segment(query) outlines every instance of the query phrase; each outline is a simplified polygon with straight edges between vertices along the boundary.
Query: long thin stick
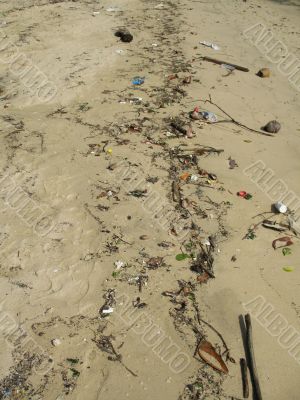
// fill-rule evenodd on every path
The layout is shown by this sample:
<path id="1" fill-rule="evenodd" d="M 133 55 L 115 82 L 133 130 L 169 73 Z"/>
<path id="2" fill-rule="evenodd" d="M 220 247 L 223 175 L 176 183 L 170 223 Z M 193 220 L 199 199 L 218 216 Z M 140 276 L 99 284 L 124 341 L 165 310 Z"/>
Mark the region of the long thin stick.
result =
<path id="1" fill-rule="evenodd" d="M 224 120 L 217 122 L 212 123 L 214 124 L 226 122 L 230 122 L 235 124 L 249 131 L 263 135 L 270 136 L 274 137 L 274 135 L 269 133 L 253 129 L 236 120 L 231 116 L 224 110 L 218 105 L 212 101 L 211 96 L 209 96 L 209 100 L 205 100 L 205 104 L 207 102 L 215 106 L 216 107 L 228 117 L 230 119 L 227 121 Z"/>
<path id="2" fill-rule="evenodd" d="M 206 61 L 214 63 L 220 65 L 224 64 L 229 65 L 233 67 L 238 70 L 245 72 L 249 72 L 249 69 L 241 66 L 224 61 L 223 61 L 208 57 L 203 57 L 202 59 Z"/>
<path id="3" fill-rule="evenodd" d="M 253 386 L 254 392 L 256 396 L 256 400 L 262 400 L 262 396 L 259 381 L 257 369 L 255 359 L 254 353 L 253 340 L 252 327 L 250 314 L 246 314 L 245 316 L 246 334 L 246 341 L 249 359 L 249 363 L 250 371 L 252 376 Z"/>
<path id="4" fill-rule="evenodd" d="M 248 374 L 248 370 L 246 361 L 243 357 L 240 361 L 241 370 L 243 389 L 243 396 L 244 398 L 248 398 L 249 396 L 249 391 Z"/>

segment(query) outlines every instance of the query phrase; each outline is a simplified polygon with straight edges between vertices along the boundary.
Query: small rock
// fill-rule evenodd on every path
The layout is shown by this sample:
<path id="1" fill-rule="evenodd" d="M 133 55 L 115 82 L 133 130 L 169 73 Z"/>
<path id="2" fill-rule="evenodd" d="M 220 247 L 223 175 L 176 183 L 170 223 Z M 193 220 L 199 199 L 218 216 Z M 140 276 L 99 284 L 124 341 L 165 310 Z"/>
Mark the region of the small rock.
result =
<path id="1" fill-rule="evenodd" d="M 61 345 L 61 340 L 57 338 L 51 340 L 51 344 L 56 347 L 60 345 Z"/>
<path id="2" fill-rule="evenodd" d="M 260 69 L 257 73 L 257 77 L 258 76 L 262 78 L 269 78 L 271 74 L 271 72 L 269 68 L 264 68 Z"/>
<path id="3" fill-rule="evenodd" d="M 275 120 L 271 120 L 273 121 L 268 122 L 262 129 L 267 132 L 270 133 L 278 133 L 281 128 L 281 124 L 277 121 Z"/>

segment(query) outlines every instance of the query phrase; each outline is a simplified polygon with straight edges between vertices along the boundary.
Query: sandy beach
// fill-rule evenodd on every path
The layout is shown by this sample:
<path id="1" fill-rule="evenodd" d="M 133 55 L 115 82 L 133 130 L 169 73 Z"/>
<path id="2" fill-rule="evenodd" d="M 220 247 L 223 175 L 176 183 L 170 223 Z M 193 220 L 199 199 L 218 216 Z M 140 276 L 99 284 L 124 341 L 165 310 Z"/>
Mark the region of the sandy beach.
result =
<path id="1" fill-rule="evenodd" d="M 0 399 L 34 400 L 217 399 L 244 399 L 240 359 L 246 359 L 250 399 L 299 400 L 300 342 L 300 168 L 299 124 L 300 62 L 300 1 L 244 0 L 130 0 L 22 0 L 0 0 L 0 218 L 0 349 Z M 255 388 L 243 317 L 247 314 L 251 316 L 254 350 L 261 395 Z M 278 133 L 267 132 L 262 128 L 273 119 L 282 125 Z M 115 33 L 121 30 L 131 32 L 133 40 L 125 43 Z M 276 212 L 274 205 L 278 200 L 288 207 L 285 213 Z M 262 67 L 270 70 L 270 76 L 263 78 L 256 74 Z"/>

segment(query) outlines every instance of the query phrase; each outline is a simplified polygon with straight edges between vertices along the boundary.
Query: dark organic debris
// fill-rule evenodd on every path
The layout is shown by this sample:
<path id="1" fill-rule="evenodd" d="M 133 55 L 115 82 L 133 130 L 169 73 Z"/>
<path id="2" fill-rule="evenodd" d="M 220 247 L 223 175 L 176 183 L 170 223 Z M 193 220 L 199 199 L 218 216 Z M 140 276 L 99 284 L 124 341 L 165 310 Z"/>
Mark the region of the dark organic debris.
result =
<path id="1" fill-rule="evenodd" d="M 119 29 L 115 34 L 115 36 L 120 38 L 122 42 L 128 43 L 132 41 L 133 40 L 133 36 L 128 30 L 124 29 Z"/>

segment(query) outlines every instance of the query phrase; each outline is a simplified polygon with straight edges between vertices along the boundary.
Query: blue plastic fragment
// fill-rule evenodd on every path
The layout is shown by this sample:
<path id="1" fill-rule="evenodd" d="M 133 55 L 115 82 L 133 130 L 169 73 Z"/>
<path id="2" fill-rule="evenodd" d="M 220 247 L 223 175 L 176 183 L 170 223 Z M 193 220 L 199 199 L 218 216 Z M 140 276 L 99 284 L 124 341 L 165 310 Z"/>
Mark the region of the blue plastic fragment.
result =
<path id="1" fill-rule="evenodd" d="M 145 82 L 145 78 L 143 77 L 134 77 L 132 81 L 132 84 L 135 85 L 141 85 Z"/>

